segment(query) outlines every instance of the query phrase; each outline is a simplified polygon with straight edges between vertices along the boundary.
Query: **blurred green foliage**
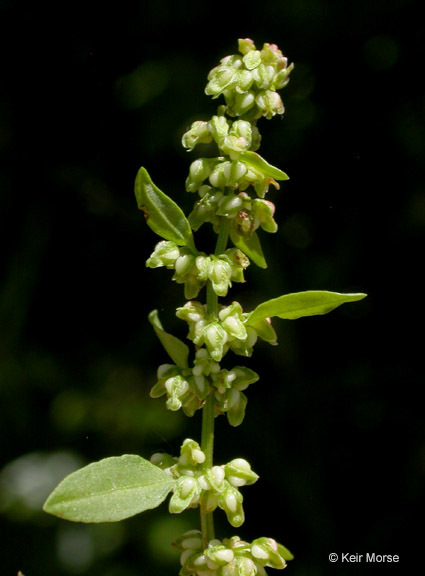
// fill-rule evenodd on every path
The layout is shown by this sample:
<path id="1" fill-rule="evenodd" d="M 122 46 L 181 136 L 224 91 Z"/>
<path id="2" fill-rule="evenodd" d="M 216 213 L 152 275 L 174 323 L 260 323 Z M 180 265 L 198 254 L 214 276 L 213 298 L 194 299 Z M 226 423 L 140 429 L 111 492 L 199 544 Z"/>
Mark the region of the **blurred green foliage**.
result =
<path id="1" fill-rule="evenodd" d="M 166 360 L 146 318 L 151 309 L 159 307 L 165 328 L 183 336 L 185 330 L 172 311 L 183 301 L 181 288 L 171 284 L 166 270 L 146 271 L 144 264 L 156 240 L 136 208 L 132 182 L 141 163 L 148 167 L 159 187 L 189 209 L 194 199 L 183 191 L 191 158 L 180 146 L 181 135 L 194 119 L 210 118 L 216 107 L 203 93 L 207 73 L 223 55 L 234 52 L 238 36 L 277 44 L 296 66 L 285 94 L 286 117 L 262 125 L 264 155 L 292 177 L 272 198 L 277 206 L 278 234 L 263 240 L 269 268 L 262 274 L 247 270 L 247 285 L 237 289 L 247 308 L 282 293 L 308 289 L 369 292 L 368 300 L 323 318 L 277 325 L 280 348 L 259 347 L 249 365 L 262 377 L 249 391 L 247 417 L 240 429 L 230 431 L 224 418 L 217 423 L 216 459 L 248 457 L 261 479 L 246 498 L 246 522 L 239 534 L 251 539 L 266 531 L 288 544 L 297 558 L 289 569 L 298 576 L 328 575 L 329 552 L 376 552 L 412 558 L 419 535 L 412 529 L 424 504 L 425 428 L 419 394 L 423 379 L 421 337 L 422 306 L 416 304 L 425 230 L 424 149 L 425 90 L 421 79 L 424 27 L 415 0 L 336 2 L 329 0 L 266 0 L 252 12 L 245 4 L 188 3 L 161 0 L 103 4 L 60 4 L 55 8 L 2 2 L 0 6 L 6 44 L 0 103 L 0 232 L 2 249 L 0 259 L 0 529 L 2 537 L 1 573 L 33 576 L 177 574 L 177 554 L 163 542 L 196 525 L 197 514 L 169 517 L 165 506 L 118 525 L 78 526 L 47 517 L 41 510 L 42 501 L 59 478 L 86 462 L 123 453 L 138 453 L 146 457 L 158 449 L 176 453 L 184 436 L 198 437 L 200 419 L 184 419 L 148 397 L 157 366 Z M 227 536 L 226 522 L 218 516 L 218 531 Z"/>

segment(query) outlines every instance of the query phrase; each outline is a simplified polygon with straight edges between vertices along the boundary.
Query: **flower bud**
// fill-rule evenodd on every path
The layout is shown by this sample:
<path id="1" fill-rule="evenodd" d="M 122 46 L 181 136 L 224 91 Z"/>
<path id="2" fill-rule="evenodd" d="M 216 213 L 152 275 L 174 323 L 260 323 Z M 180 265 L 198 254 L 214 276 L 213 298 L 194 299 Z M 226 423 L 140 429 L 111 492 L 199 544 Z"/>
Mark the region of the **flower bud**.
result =
<path id="1" fill-rule="evenodd" d="M 274 88 L 277 90 L 284 88 L 288 83 L 289 81 L 289 74 L 293 67 L 293 64 L 292 66 L 281 70 L 275 75 L 273 82 Z"/>
<path id="2" fill-rule="evenodd" d="M 205 281 L 208 279 L 212 266 L 212 262 L 210 257 L 202 255 L 196 258 L 196 266 L 198 273 L 198 278 L 203 281 Z"/>
<path id="3" fill-rule="evenodd" d="M 211 130 L 212 135 L 216 143 L 220 146 L 220 144 L 227 135 L 229 131 L 229 124 L 227 120 L 224 116 L 213 116 L 210 122 Z"/>
<path id="4" fill-rule="evenodd" d="M 182 307 L 177 308 L 176 316 L 179 318 L 188 322 L 196 322 L 204 318 L 206 313 L 205 308 L 200 302 L 194 301 L 189 301 Z"/>
<path id="5" fill-rule="evenodd" d="M 235 90 L 237 93 L 241 94 L 249 90 L 253 83 L 254 79 L 251 71 L 247 70 L 240 70 L 238 76 L 238 81 Z"/>
<path id="6" fill-rule="evenodd" d="M 228 394 L 227 403 L 227 412 L 226 412 L 228 421 L 231 426 L 235 427 L 239 426 L 242 422 L 245 416 L 245 412 L 247 403 L 247 399 L 246 395 L 235 388 L 232 388 Z"/>
<path id="7" fill-rule="evenodd" d="M 205 93 L 215 98 L 219 96 L 223 91 L 227 89 L 233 85 L 237 83 L 237 77 L 236 70 L 231 66 L 226 65 L 217 67 L 212 70 L 209 75 L 209 81 L 205 89 Z"/>
<path id="8" fill-rule="evenodd" d="M 230 134 L 235 136 L 244 138 L 247 142 L 249 147 L 252 137 L 252 126 L 250 122 L 243 120 L 236 120 L 232 125 L 230 132 Z"/>
<path id="9" fill-rule="evenodd" d="M 195 257 L 191 254 L 181 254 L 176 260 L 174 266 L 175 271 L 176 279 L 184 277 L 190 270 L 193 266 L 195 262 Z"/>
<path id="10" fill-rule="evenodd" d="M 260 89 L 265 90 L 270 88 L 274 79 L 275 74 L 275 70 L 273 66 L 269 65 L 260 64 L 252 73 L 256 86 Z"/>
<path id="11" fill-rule="evenodd" d="M 195 478 L 188 476 L 181 476 L 177 481 L 174 491 L 169 503 L 169 510 L 171 514 L 180 513 L 197 500 L 201 491 Z"/>
<path id="12" fill-rule="evenodd" d="M 256 562 L 262 566 L 268 566 L 277 569 L 282 569 L 286 567 L 286 562 L 279 552 L 279 546 L 277 542 L 271 538 L 264 537 L 254 540 L 251 544 L 251 553 Z"/>
<path id="13" fill-rule="evenodd" d="M 223 327 L 230 336 L 239 340 L 244 340 L 247 338 L 247 334 L 246 329 L 243 323 L 240 319 L 234 316 L 228 316 L 222 323 Z"/>
<path id="14" fill-rule="evenodd" d="M 180 368 L 175 365 L 163 364 L 158 369 L 157 374 L 158 380 L 149 393 L 152 398 L 158 398 L 165 394 L 166 394 L 167 390 L 165 384 L 168 379 L 172 377 L 176 376 L 180 374 Z"/>
<path id="15" fill-rule="evenodd" d="M 224 466 L 225 475 L 227 480 L 235 487 L 240 487 L 246 485 L 250 485 L 256 482 L 259 478 L 257 474 L 253 472 L 249 463 L 245 460 L 241 458 L 233 460 L 229 463 Z"/>
<path id="16" fill-rule="evenodd" d="M 225 188 L 228 184 L 228 176 L 226 176 L 225 169 L 228 166 L 230 166 L 230 162 L 229 161 L 225 162 L 222 162 L 216 166 L 211 172 L 209 176 L 209 181 L 212 186 L 216 188 Z"/>
<path id="17" fill-rule="evenodd" d="M 162 241 L 156 244 L 154 251 L 146 262 L 146 266 L 150 268 L 155 268 L 165 266 L 171 268 L 174 266 L 175 262 L 180 255 L 180 249 L 174 242 L 170 241 Z"/>
<path id="18" fill-rule="evenodd" d="M 233 109 L 235 115 L 240 116 L 247 113 L 248 111 L 252 109 L 255 104 L 255 92 L 251 89 L 246 92 L 240 93 L 235 93 L 235 100 L 234 104 Z"/>
<path id="19" fill-rule="evenodd" d="M 243 58 L 243 62 L 245 66 L 248 70 L 252 70 L 258 67 L 261 63 L 261 52 L 257 50 L 250 50 Z"/>
<path id="20" fill-rule="evenodd" d="M 232 268 L 230 264 L 224 260 L 219 258 L 214 258 L 208 276 L 211 281 L 214 292 L 219 296 L 223 297 L 227 295 L 228 289 L 231 285 Z"/>
<path id="21" fill-rule="evenodd" d="M 242 505 L 243 499 L 242 494 L 234 487 L 229 484 L 227 488 L 219 497 L 219 507 L 225 511 L 229 523 L 234 527 L 238 527 L 242 525 L 244 521 L 244 513 Z"/>
<path id="22" fill-rule="evenodd" d="M 182 145 L 190 151 L 194 149 L 195 146 L 200 143 L 207 143 L 211 142 L 212 138 L 211 134 L 210 134 L 208 122 L 200 121 L 195 121 L 192 125 L 190 129 L 183 135 L 182 140 Z"/>
<path id="23" fill-rule="evenodd" d="M 262 228 L 267 232 L 276 232 L 278 227 L 277 224 L 273 218 L 275 210 L 275 207 L 273 203 L 262 199 L 254 199 L 252 203 L 252 211 L 255 218 L 259 223 Z"/>
<path id="24" fill-rule="evenodd" d="M 239 52 L 245 55 L 246 54 L 253 50 L 255 50 L 255 45 L 253 41 L 249 38 L 244 38 L 246 39 L 239 39 L 238 42 L 238 46 Z"/>
<path id="25" fill-rule="evenodd" d="M 200 158 L 191 163 L 189 171 L 189 175 L 186 180 L 186 190 L 189 192 L 193 192 L 197 191 L 202 184 L 205 179 L 209 176 L 211 171 L 215 165 L 219 160 L 215 158 Z"/>
<path id="26" fill-rule="evenodd" d="M 280 96 L 276 91 L 266 90 L 259 93 L 256 97 L 255 101 L 257 105 L 262 111 L 263 116 L 269 119 L 278 114 L 284 114 L 284 107 Z"/>
<path id="27" fill-rule="evenodd" d="M 230 562 L 234 559 L 234 554 L 232 550 L 226 547 L 218 541 L 220 543 L 215 544 L 215 541 L 211 541 L 208 548 L 205 552 L 206 558 L 213 563 L 208 563 L 209 567 L 213 570 L 221 566 L 224 566 Z M 214 543 L 215 545 L 211 545 Z"/>
<path id="28" fill-rule="evenodd" d="M 223 484 L 225 478 L 225 474 L 223 466 L 215 466 L 205 472 L 207 480 L 213 489 L 218 492 L 222 492 L 225 487 Z"/>
<path id="29" fill-rule="evenodd" d="M 203 503 L 204 504 L 204 508 L 207 513 L 212 512 L 217 508 L 218 504 L 219 494 L 216 492 L 211 490 L 206 493 L 206 497 Z"/>
<path id="30" fill-rule="evenodd" d="M 228 337 L 226 332 L 222 326 L 218 323 L 214 322 L 207 325 L 204 329 L 202 335 L 203 339 L 210 354 L 213 359 L 218 362 L 222 359 L 224 352 L 224 345 L 226 344 Z"/>
<path id="31" fill-rule="evenodd" d="M 165 381 L 165 387 L 167 392 L 168 398 L 166 404 L 167 408 L 172 411 L 176 411 L 180 409 L 182 405 L 182 399 L 183 397 L 189 389 L 189 383 L 180 375 L 178 375 L 173 377 L 169 378 Z"/>
<path id="32" fill-rule="evenodd" d="M 181 454 L 179 458 L 179 464 L 183 466 L 196 466 L 204 462 L 205 460 L 205 454 L 201 449 L 199 444 L 195 440 L 189 439 L 185 439 L 181 447 Z"/>
<path id="33" fill-rule="evenodd" d="M 239 195 L 235 196 L 232 192 L 232 194 L 224 196 L 220 201 L 217 208 L 217 215 L 221 216 L 225 216 L 229 218 L 234 218 L 243 205 L 243 199 Z"/>
<path id="34" fill-rule="evenodd" d="M 228 249 L 224 255 L 220 256 L 220 258 L 225 259 L 230 263 L 231 267 L 231 280 L 237 282 L 244 282 L 244 276 L 243 271 L 249 266 L 250 262 L 244 253 L 238 249 L 234 248 L 232 249 Z"/>

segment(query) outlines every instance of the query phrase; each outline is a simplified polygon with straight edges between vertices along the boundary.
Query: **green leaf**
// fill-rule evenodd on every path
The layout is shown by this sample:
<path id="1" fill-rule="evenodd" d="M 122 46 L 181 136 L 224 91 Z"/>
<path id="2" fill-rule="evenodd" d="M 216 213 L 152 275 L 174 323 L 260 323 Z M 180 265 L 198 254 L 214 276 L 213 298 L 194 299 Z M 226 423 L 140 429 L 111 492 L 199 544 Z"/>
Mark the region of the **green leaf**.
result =
<path id="1" fill-rule="evenodd" d="M 175 482 L 166 472 L 137 455 L 124 455 L 119 457 L 111 457 L 88 465 L 67 476 L 55 489 L 48 498 L 43 506 L 44 511 L 64 519 L 77 522 L 94 523 L 119 521 L 149 509 L 157 507 L 166 497 L 172 488 Z"/>
<path id="2" fill-rule="evenodd" d="M 263 318 L 276 316 L 283 319 L 295 319 L 308 316 L 325 314 L 333 310 L 344 303 L 356 301 L 363 299 L 366 295 L 361 293 L 342 294 L 333 292 L 323 291 L 308 291 L 291 294 L 288 294 L 262 303 L 250 314 L 246 320 L 247 325 Z"/>
<path id="3" fill-rule="evenodd" d="M 261 268 L 267 268 L 267 264 L 265 260 L 260 241 L 259 237 L 255 231 L 249 236 L 244 236 L 238 233 L 235 229 L 231 228 L 230 232 L 230 236 L 232 241 L 234 245 L 238 248 L 252 260 L 255 264 Z"/>
<path id="4" fill-rule="evenodd" d="M 244 151 L 239 157 L 240 160 L 251 166 L 267 176 L 277 180 L 288 180 L 289 176 L 281 170 L 271 165 L 263 158 L 258 154 L 252 151 Z"/>
<path id="5" fill-rule="evenodd" d="M 189 349 L 186 344 L 176 337 L 166 332 L 165 332 L 159 319 L 158 310 L 154 310 L 149 314 L 148 318 L 151 323 L 158 338 L 174 363 L 181 368 L 188 368 L 188 361 Z"/>
<path id="6" fill-rule="evenodd" d="M 190 225 L 186 217 L 181 209 L 174 201 L 155 186 L 152 181 L 146 169 L 142 167 L 138 172 L 135 183 L 135 192 L 138 208 L 144 212 L 148 226 L 157 234 L 164 239 L 175 242 L 178 246 L 187 246 L 194 249 L 194 241 Z"/>

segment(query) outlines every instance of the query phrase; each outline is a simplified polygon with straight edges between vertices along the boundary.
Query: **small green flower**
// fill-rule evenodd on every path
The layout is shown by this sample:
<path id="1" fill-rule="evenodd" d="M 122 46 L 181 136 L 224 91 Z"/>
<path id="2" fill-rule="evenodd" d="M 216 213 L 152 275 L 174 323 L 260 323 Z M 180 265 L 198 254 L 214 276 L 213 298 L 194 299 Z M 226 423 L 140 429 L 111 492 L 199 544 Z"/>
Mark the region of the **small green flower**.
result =
<path id="1" fill-rule="evenodd" d="M 211 322 L 203 327 L 202 334 L 196 343 L 199 345 L 205 344 L 211 357 L 217 362 L 221 360 L 225 352 L 225 345 L 228 339 L 228 334 L 222 325 L 218 322 Z"/>
<path id="2" fill-rule="evenodd" d="M 179 465 L 185 467 L 196 467 L 201 464 L 205 461 L 205 455 L 202 451 L 200 445 L 195 441 L 191 439 L 186 439 L 183 443 L 181 447 L 181 451 L 179 459 Z"/>
<path id="3" fill-rule="evenodd" d="M 261 226 L 261 228 L 267 232 L 273 233 L 277 231 L 278 227 L 276 222 L 273 217 L 275 212 L 275 207 L 273 203 L 269 201 L 259 198 L 252 200 L 252 214 L 254 218 L 254 230 Z"/>
<path id="4" fill-rule="evenodd" d="M 150 268 L 155 268 L 165 266 L 168 268 L 173 268 L 175 263 L 177 259 L 180 255 L 180 248 L 174 242 L 168 241 L 162 241 L 156 244 L 154 251 L 146 262 L 146 266 Z"/>
<path id="5" fill-rule="evenodd" d="M 196 479 L 190 476 L 181 476 L 178 480 L 169 503 L 169 511 L 173 514 L 180 513 L 189 507 L 197 504 L 200 496 L 201 490 Z"/>
<path id="6" fill-rule="evenodd" d="M 233 302 L 230 306 L 223 308 L 219 313 L 219 317 L 221 321 L 221 325 L 228 334 L 231 339 L 246 340 L 247 336 L 247 332 L 243 320 L 242 313 L 242 309 L 239 303 Z"/>
<path id="7" fill-rule="evenodd" d="M 192 125 L 190 129 L 183 135 L 182 140 L 182 145 L 191 152 L 197 144 L 204 143 L 208 143 L 212 141 L 212 136 L 210 130 L 209 123 L 204 121 L 195 121 Z"/>
<path id="8" fill-rule="evenodd" d="M 186 190 L 189 192 L 196 192 L 201 187 L 203 183 L 209 176 L 215 165 L 223 161 L 223 158 L 199 158 L 192 163 L 189 170 L 189 174 L 186 180 Z"/>
<path id="9" fill-rule="evenodd" d="M 224 469 L 226 478 L 232 486 L 237 487 L 254 484 L 258 480 L 259 476 L 253 472 L 249 463 L 245 460 L 241 458 L 238 458 L 233 460 L 229 463 L 224 466 Z"/>
<path id="10" fill-rule="evenodd" d="M 279 551 L 279 546 L 277 542 L 271 538 L 264 537 L 253 541 L 251 545 L 251 554 L 257 563 L 263 566 L 271 567 L 277 569 L 282 569 L 286 567 L 286 561 Z"/>
<path id="11" fill-rule="evenodd" d="M 243 523 L 245 518 L 242 505 L 243 497 L 239 491 L 229 483 L 227 487 L 220 496 L 218 505 L 226 514 L 228 522 L 234 527 L 240 527 Z"/>

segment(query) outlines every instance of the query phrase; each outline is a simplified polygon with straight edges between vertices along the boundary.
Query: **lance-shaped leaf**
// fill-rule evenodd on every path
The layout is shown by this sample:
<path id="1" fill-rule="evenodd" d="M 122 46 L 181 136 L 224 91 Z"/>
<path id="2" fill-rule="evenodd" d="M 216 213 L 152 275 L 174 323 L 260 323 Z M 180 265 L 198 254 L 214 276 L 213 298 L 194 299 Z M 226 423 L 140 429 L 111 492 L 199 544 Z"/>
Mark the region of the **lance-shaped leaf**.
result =
<path id="1" fill-rule="evenodd" d="M 362 293 L 353 293 L 343 294 L 325 291 L 306 291 L 302 292 L 284 295 L 279 297 L 262 303 L 256 309 L 250 313 L 245 322 L 249 324 L 263 318 L 271 317 L 275 316 L 284 319 L 296 319 L 302 317 L 325 314 L 345 303 L 356 301 L 363 299 L 366 295 Z"/>
<path id="2" fill-rule="evenodd" d="M 110 522 L 119 521 L 149 509 L 157 507 L 166 497 L 176 482 L 164 471 L 137 455 L 124 455 L 119 457 L 111 457 L 88 465 L 67 476 L 55 489 L 48 498 L 43 506 L 44 511 L 64 519 L 78 522 L 91 523 Z"/>
<path id="3" fill-rule="evenodd" d="M 157 310 L 153 310 L 148 317 L 158 338 L 174 363 L 181 368 L 188 368 L 188 361 L 189 349 L 186 344 L 176 337 L 166 332 L 163 328 L 159 318 Z"/>
<path id="4" fill-rule="evenodd" d="M 252 151 L 247 151 L 242 153 L 239 157 L 239 159 L 264 174 L 264 175 L 277 180 L 288 180 L 289 176 L 284 172 L 278 168 L 271 165 L 260 155 Z"/>
<path id="5" fill-rule="evenodd" d="M 146 169 L 142 167 L 138 172 L 135 183 L 135 192 L 138 208 L 144 212 L 147 223 L 152 230 L 161 237 L 167 240 L 175 242 L 178 246 L 187 246 L 194 249 L 194 241 L 190 225 L 185 215 L 179 206 L 169 197 L 160 190 L 152 181 Z"/>
<path id="6" fill-rule="evenodd" d="M 232 241 L 234 245 L 238 248 L 252 260 L 255 264 L 261 268 L 267 268 L 267 264 L 264 256 L 259 237 L 255 231 L 249 236 L 245 236 L 239 233 L 232 227 L 230 231 L 230 236 Z"/>

